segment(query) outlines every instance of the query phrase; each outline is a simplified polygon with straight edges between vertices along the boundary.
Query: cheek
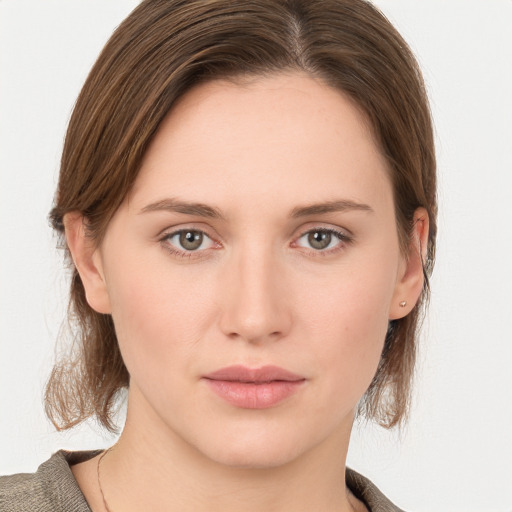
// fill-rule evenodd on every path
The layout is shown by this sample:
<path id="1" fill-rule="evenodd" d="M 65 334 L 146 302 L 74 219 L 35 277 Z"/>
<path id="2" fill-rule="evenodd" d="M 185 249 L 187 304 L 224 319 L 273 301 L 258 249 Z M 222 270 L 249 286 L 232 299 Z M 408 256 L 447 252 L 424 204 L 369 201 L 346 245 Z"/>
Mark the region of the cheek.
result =
<path id="1" fill-rule="evenodd" d="M 111 268 L 110 276 L 111 280 L 109 293 L 111 300 L 112 314 L 121 351 L 126 365 L 130 373 L 147 374 L 160 372 L 164 378 L 176 377 L 178 373 L 172 372 L 172 368 L 182 368 L 193 358 L 193 354 L 204 334 L 205 326 L 211 316 L 214 293 L 203 281 L 186 279 L 186 274 L 181 269 L 161 264 L 156 261 L 149 263 L 124 258 L 116 261 L 116 265 Z"/>
<path id="2" fill-rule="evenodd" d="M 330 278 L 324 280 L 322 286 L 308 286 L 308 292 L 301 295 L 301 307 L 302 313 L 301 330 L 306 333 L 305 340 L 313 340 L 315 348 L 313 353 L 318 365 L 317 373 L 329 376 L 328 385 L 347 394 L 357 401 L 367 388 L 376 372 L 380 359 L 388 326 L 388 315 L 390 302 L 394 292 L 394 265 L 391 259 L 388 264 L 381 259 L 377 265 L 362 261 L 356 266 L 352 266 L 350 272 L 340 272 Z"/>

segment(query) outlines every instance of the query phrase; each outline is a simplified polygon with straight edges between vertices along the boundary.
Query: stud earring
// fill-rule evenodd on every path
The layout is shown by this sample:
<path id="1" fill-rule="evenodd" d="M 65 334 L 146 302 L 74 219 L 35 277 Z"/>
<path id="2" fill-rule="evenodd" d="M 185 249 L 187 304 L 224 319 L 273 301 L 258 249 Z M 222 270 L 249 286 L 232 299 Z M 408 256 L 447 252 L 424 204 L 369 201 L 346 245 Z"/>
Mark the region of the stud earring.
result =
<path id="1" fill-rule="evenodd" d="M 403 300 L 405 301 L 401 301 L 399 304 L 399 306 L 403 308 L 404 307 L 407 305 L 407 301 Z"/>

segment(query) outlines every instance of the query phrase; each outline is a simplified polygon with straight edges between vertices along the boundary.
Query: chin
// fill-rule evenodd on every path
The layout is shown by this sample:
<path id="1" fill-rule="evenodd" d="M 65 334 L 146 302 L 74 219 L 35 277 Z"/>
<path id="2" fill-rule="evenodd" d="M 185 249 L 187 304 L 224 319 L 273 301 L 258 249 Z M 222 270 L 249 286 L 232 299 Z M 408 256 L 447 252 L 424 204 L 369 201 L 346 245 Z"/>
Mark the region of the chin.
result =
<path id="1" fill-rule="evenodd" d="M 300 432 L 290 433 L 289 429 L 264 428 L 260 424 L 260 428 L 225 429 L 218 437 L 213 431 L 208 439 L 203 439 L 195 444 L 196 449 L 209 459 L 221 465 L 234 468 L 255 469 L 269 469 L 286 465 L 298 458 L 302 453 L 307 451 L 311 448 L 312 440 L 310 435 L 305 436 L 309 442 L 305 444 L 301 436 L 296 435 Z"/>
<path id="2" fill-rule="evenodd" d="M 273 450 L 268 447 L 253 449 L 248 449 L 248 447 L 237 449 L 233 449 L 233 447 L 225 447 L 209 455 L 209 458 L 218 464 L 232 468 L 247 469 L 270 469 L 283 466 L 293 461 L 299 455 L 290 451 L 286 452 L 281 449 L 277 449 Z"/>

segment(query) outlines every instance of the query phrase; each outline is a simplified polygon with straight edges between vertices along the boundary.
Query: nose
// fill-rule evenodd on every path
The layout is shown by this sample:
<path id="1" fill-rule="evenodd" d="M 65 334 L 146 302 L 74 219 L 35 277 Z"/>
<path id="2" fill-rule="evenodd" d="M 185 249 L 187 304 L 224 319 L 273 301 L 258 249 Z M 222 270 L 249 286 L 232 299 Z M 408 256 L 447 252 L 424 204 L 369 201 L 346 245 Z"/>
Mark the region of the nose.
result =
<path id="1" fill-rule="evenodd" d="M 285 272 L 268 251 L 253 248 L 252 252 L 249 248 L 244 253 L 234 257 L 226 272 L 225 285 L 221 293 L 224 297 L 220 323 L 222 332 L 227 336 L 233 339 L 240 339 L 255 344 L 263 343 L 272 340 L 277 340 L 287 335 L 291 329 L 292 319 L 289 287 L 286 284 Z"/>

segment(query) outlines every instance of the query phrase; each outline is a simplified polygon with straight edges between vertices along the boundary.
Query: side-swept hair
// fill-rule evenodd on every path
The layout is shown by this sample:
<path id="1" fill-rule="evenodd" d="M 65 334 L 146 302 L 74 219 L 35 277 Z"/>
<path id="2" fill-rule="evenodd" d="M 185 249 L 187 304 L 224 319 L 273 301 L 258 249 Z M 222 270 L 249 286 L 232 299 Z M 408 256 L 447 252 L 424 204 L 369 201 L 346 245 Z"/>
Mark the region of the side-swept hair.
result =
<path id="1" fill-rule="evenodd" d="M 233 79 L 291 71 L 304 72 L 341 91 L 353 100 L 365 114 L 388 165 L 394 196 L 397 228 L 401 247 L 404 252 L 410 238 L 414 211 L 421 206 L 427 210 L 430 223 L 424 289 L 416 306 L 406 317 L 390 323 L 377 373 L 360 404 L 359 413 L 390 427 L 400 423 L 407 414 L 415 359 L 418 323 L 428 294 L 428 278 L 433 264 L 436 230 L 436 177 L 432 123 L 422 76 L 414 57 L 406 43 L 383 14 L 366 0 L 144 0 L 120 25 L 109 40 L 91 71 L 77 100 L 69 125 L 62 157 L 59 184 L 50 218 L 54 228 L 63 234 L 63 216 L 70 211 L 80 212 L 87 220 L 87 232 L 99 245 L 110 220 L 129 192 L 139 172 L 142 159 L 161 122 L 181 96 L 197 84 L 222 78 Z M 114 430 L 113 407 L 118 392 L 129 385 L 129 375 L 121 357 L 111 316 L 96 313 L 87 302 L 79 273 L 73 267 L 69 314 L 75 326 L 75 340 L 79 351 L 56 364 L 48 383 L 45 397 L 47 414 L 58 428 L 69 428 L 94 414 L 107 429 Z"/>

